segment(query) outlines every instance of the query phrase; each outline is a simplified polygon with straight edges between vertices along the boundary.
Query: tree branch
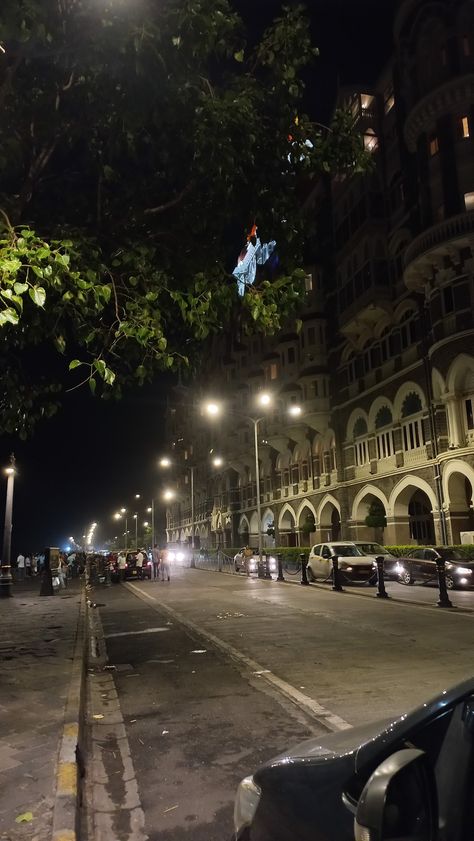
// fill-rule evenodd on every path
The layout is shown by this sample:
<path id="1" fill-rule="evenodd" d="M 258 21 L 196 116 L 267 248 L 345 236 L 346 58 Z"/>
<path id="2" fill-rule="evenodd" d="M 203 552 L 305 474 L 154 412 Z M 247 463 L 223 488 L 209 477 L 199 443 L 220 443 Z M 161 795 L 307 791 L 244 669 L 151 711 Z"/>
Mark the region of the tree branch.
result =
<path id="1" fill-rule="evenodd" d="M 171 208 L 176 206 L 190 193 L 194 186 L 194 182 L 192 179 L 175 198 L 161 205 L 157 206 L 153 208 L 149 208 L 144 210 L 144 214 L 150 215 L 153 214 L 158 214 L 162 213 Z"/>

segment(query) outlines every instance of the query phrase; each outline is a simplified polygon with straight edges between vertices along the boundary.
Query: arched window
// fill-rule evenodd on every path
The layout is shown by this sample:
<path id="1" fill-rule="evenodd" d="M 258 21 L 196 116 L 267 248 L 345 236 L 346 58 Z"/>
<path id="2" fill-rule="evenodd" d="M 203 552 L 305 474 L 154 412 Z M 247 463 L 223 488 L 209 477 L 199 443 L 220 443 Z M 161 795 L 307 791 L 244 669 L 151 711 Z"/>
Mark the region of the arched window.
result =
<path id="1" fill-rule="evenodd" d="M 355 423 L 353 430 L 355 462 L 358 467 L 366 464 L 369 462 L 369 454 L 368 429 L 366 420 L 360 416 Z"/>
<path id="2" fill-rule="evenodd" d="M 362 417 L 359 417 L 356 421 L 353 428 L 353 439 L 366 435 L 368 433 L 368 429 L 366 420 Z"/>
<path id="3" fill-rule="evenodd" d="M 412 418 L 402 425 L 403 445 L 405 451 L 409 451 L 423 447 L 426 442 L 422 417 L 414 417 L 422 412 L 422 403 L 419 395 L 415 392 L 411 392 L 406 397 L 402 405 L 401 418 Z"/>
<path id="4" fill-rule="evenodd" d="M 391 425 L 393 422 L 393 418 L 391 410 L 388 406 L 383 406 L 378 410 L 375 420 L 375 428 L 379 429 L 385 426 Z"/>
<path id="5" fill-rule="evenodd" d="M 422 403 L 419 395 L 415 392 L 410 392 L 405 398 L 402 406 L 401 417 L 404 418 L 418 413 L 422 411 Z"/>
<path id="6" fill-rule="evenodd" d="M 375 420 L 377 454 L 378 460 L 391 457 L 394 453 L 393 429 L 384 429 L 384 427 L 392 426 L 393 420 L 392 412 L 388 406 L 383 406 L 378 410 Z"/>

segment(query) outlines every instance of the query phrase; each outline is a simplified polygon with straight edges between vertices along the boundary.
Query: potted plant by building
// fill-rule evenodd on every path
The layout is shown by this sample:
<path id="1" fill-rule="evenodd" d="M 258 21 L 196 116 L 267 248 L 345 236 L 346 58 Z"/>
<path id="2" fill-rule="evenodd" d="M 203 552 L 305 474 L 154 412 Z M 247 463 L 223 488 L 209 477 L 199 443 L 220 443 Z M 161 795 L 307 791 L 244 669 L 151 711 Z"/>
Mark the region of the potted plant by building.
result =
<path id="1" fill-rule="evenodd" d="M 301 532 L 306 544 L 309 544 L 309 538 L 311 534 L 315 532 L 316 528 L 315 520 L 313 514 L 308 513 L 301 527 Z"/>
<path id="2" fill-rule="evenodd" d="M 368 507 L 368 513 L 365 519 L 366 526 L 374 529 L 374 540 L 382 544 L 383 544 L 383 532 L 387 524 L 385 509 L 382 503 L 378 500 L 373 500 L 371 504 Z"/>

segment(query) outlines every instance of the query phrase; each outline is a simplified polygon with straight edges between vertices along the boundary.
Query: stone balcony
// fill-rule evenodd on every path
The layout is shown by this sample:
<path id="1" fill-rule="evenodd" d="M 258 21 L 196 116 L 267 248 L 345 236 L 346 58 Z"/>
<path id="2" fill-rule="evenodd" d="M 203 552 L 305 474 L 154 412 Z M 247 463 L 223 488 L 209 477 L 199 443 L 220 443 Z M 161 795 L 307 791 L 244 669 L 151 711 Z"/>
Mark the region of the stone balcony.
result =
<path id="1" fill-rule="evenodd" d="M 431 278 L 434 270 L 439 267 L 443 258 L 449 256 L 456 256 L 458 251 L 465 247 L 474 248 L 474 210 L 454 216 L 441 222 L 430 228 L 413 240 L 406 250 L 404 260 L 404 281 L 409 290 L 422 291 Z"/>
<path id="2" fill-rule="evenodd" d="M 474 74 L 468 74 L 449 80 L 435 87 L 412 108 L 407 117 L 404 128 L 405 141 L 411 153 L 415 152 L 418 139 L 422 133 L 428 133 L 434 126 L 439 118 L 451 113 L 469 113 L 474 97 Z"/>

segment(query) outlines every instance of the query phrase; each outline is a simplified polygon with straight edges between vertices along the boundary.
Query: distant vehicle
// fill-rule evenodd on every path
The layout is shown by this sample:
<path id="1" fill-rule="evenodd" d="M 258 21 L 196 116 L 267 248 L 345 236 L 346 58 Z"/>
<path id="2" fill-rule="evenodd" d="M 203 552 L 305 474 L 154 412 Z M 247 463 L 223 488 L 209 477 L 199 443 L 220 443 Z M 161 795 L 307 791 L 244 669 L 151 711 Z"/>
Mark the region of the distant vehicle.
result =
<path id="1" fill-rule="evenodd" d="M 438 558 L 443 558 L 445 562 L 446 580 L 447 589 L 453 589 L 474 586 L 474 561 L 465 557 L 458 549 L 447 547 L 433 547 L 431 548 L 415 548 L 405 556 L 399 559 L 400 571 L 398 575 L 398 580 L 405 585 L 411 585 L 418 581 L 423 582 L 437 582 L 437 570 L 436 563 Z"/>
<path id="2" fill-rule="evenodd" d="M 117 582 L 121 580 L 121 576 L 118 564 L 118 554 L 125 554 L 126 559 L 125 578 L 127 580 L 139 578 L 139 572 L 136 566 L 136 559 L 137 551 L 133 550 L 123 550 L 114 556 L 114 560 L 112 561 L 111 576 L 113 581 Z M 152 575 L 152 562 L 149 558 L 148 554 L 145 549 L 139 549 L 144 555 L 144 560 L 142 568 L 142 578 L 146 578 L 151 579 Z"/>
<path id="3" fill-rule="evenodd" d="M 375 583 L 377 574 L 376 564 L 374 558 L 368 557 L 361 552 L 353 542 L 343 541 L 334 541 L 313 546 L 310 552 L 306 569 L 308 579 L 312 581 L 319 579 L 326 581 L 332 580 L 333 558 L 336 554 L 339 559 L 339 570 L 343 581 Z"/>
<path id="4" fill-rule="evenodd" d="M 166 546 L 168 553 L 169 560 L 180 565 L 189 565 L 191 561 L 192 551 L 191 547 L 185 544 L 175 544 L 171 543 Z"/>
<path id="5" fill-rule="evenodd" d="M 234 568 L 236 572 L 243 571 L 243 572 L 254 573 L 258 572 L 258 563 L 259 553 L 258 548 L 251 548 L 251 554 L 247 556 L 245 554 L 246 547 L 242 547 L 234 557 Z M 268 562 L 270 573 L 276 573 L 278 570 L 277 559 L 273 556 L 268 554 Z"/>
<path id="6" fill-rule="evenodd" d="M 474 713 L 474 678 L 470 678 L 394 721 L 378 722 L 303 741 L 267 763 L 240 783 L 235 799 L 233 841 L 376 841 L 467 841 L 472 838 L 474 769 L 472 761 L 474 750 L 472 724 Z"/>
<path id="7" fill-rule="evenodd" d="M 355 540 L 354 545 L 365 555 L 373 558 L 380 557 L 384 557 L 384 574 L 386 578 L 396 579 L 401 571 L 401 568 L 399 562 L 399 558 L 388 552 L 386 548 L 379 543 L 367 541 L 359 541 Z"/>

